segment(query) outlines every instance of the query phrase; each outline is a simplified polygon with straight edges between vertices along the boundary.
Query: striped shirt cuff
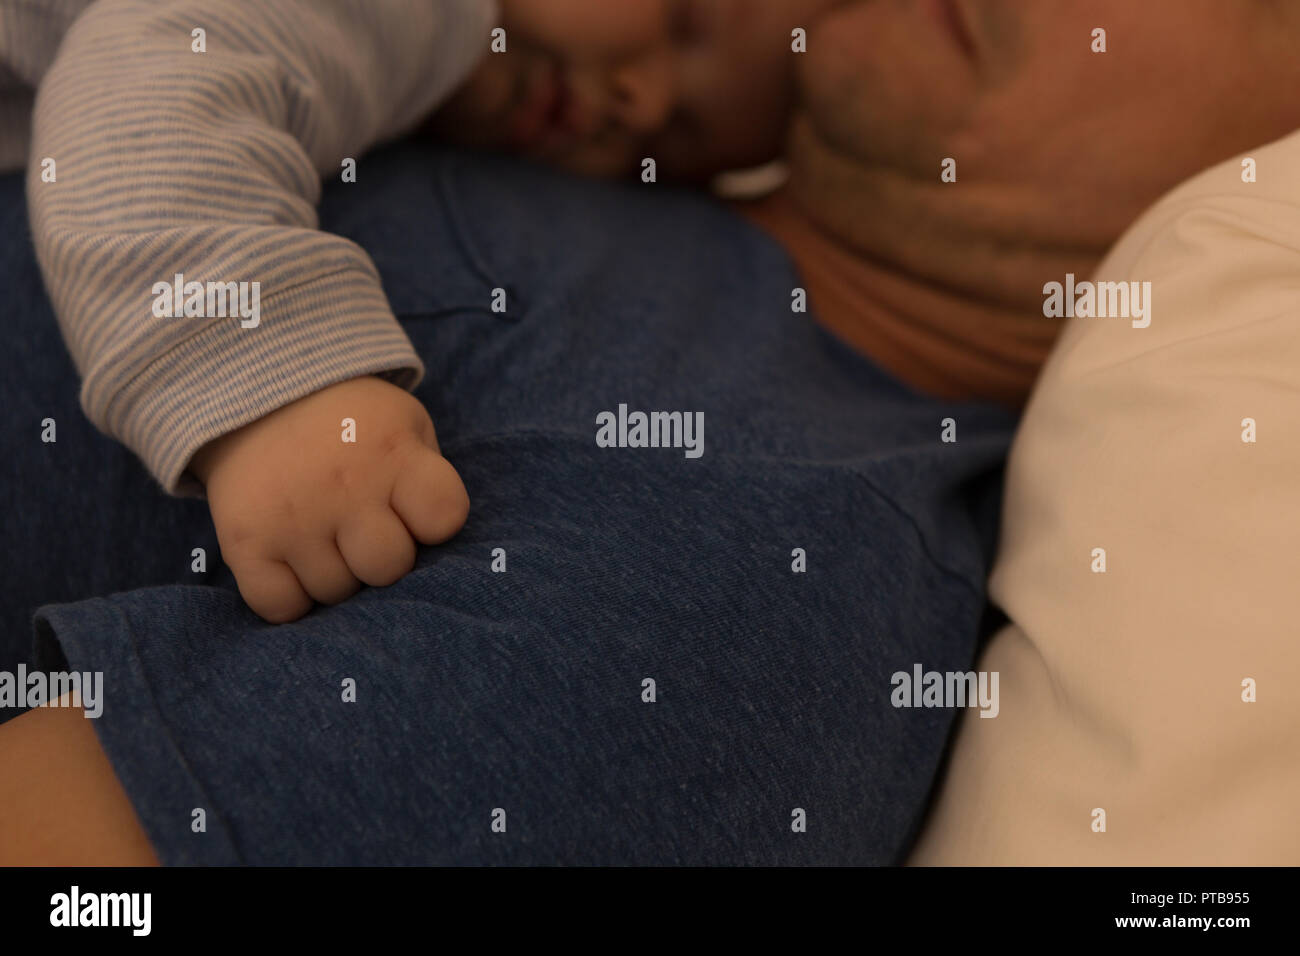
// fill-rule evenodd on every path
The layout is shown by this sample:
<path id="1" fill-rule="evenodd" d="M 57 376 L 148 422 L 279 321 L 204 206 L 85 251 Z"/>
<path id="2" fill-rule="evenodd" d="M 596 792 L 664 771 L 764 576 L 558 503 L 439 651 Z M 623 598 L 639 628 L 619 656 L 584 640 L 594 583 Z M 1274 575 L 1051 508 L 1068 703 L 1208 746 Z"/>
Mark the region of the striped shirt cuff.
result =
<path id="1" fill-rule="evenodd" d="M 185 470 L 194 453 L 205 444 L 315 391 L 359 376 L 376 374 L 409 391 L 422 379 L 424 367 L 394 315 L 374 273 L 359 267 L 343 269 L 275 293 L 260 303 L 260 324 L 245 329 L 238 318 L 157 320 L 196 323 L 195 331 L 147 366 L 111 398 L 101 427 L 136 452 L 168 494 L 202 498 L 202 485 Z M 83 401 L 89 382 L 83 384 Z"/>

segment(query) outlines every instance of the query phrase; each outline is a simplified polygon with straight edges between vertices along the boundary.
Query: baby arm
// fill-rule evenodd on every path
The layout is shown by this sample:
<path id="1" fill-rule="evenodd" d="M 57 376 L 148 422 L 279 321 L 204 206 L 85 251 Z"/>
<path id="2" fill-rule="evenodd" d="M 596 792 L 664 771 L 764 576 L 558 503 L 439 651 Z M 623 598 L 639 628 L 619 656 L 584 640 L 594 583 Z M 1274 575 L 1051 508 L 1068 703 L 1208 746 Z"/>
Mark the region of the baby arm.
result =
<path id="1" fill-rule="evenodd" d="M 361 583 L 389 583 L 412 566 L 414 542 L 443 540 L 464 522 L 465 493 L 453 469 L 438 455 L 429 418 L 409 394 L 424 370 L 389 306 L 371 258 L 351 241 L 319 231 L 315 210 L 322 176 L 338 176 L 341 163 L 416 125 L 466 76 L 485 47 L 494 7 L 490 0 L 157 0 L 97 0 L 74 22 L 39 87 L 34 114 L 28 194 L 36 249 L 59 323 L 82 378 L 82 406 L 96 426 L 134 451 L 167 492 L 198 493 L 205 482 L 223 551 L 250 606 L 271 620 L 287 620 L 307 611 L 306 595 L 336 601 Z M 260 313 L 250 321 L 179 302 L 160 311 L 153 290 L 179 275 L 200 284 L 259 288 Z M 318 558 L 286 538 L 294 532 L 337 548 Z M 339 421 L 348 416 L 359 422 L 356 445 L 339 442 Z M 42 179 L 42 156 L 57 160 L 57 180 Z"/>

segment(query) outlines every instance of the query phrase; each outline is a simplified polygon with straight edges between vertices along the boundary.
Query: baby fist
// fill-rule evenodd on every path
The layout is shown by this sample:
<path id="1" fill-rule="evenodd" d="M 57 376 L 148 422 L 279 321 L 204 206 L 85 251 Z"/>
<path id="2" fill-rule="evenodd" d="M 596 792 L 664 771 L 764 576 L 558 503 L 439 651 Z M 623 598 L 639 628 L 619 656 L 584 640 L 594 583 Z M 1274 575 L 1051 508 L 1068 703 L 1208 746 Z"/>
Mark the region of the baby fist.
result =
<path id="1" fill-rule="evenodd" d="M 275 624 L 305 615 L 314 601 L 333 605 L 354 594 L 362 584 L 386 587 L 413 569 L 417 543 L 438 544 L 457 534 L 468 516 L 469 498 L 458 473 L 440 453 L 434 427 L 423 405 L 403 389 L 369 375 L 337 384 L 296 401 L 204 446 L 192 459 L 189 470 L 204 484 L 223 557 L 233 573 L 242 596 L 254 613 Z"/>

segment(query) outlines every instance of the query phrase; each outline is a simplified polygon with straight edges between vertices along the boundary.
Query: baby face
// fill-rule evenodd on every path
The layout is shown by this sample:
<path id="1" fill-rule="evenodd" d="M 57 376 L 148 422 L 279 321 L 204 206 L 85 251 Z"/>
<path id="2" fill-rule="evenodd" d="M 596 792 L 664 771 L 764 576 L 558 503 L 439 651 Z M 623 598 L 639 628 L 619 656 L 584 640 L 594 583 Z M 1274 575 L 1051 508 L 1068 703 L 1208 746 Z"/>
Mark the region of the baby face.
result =
<path id="1" fill-rule="evenodd" d="M 653 157 L 662 177 L 694 180 L 722 170 L 758 165 L 778 155 L 793 101 L 794 66 L 790 34 L 835 0 L 500 0 L 507 51 L 487 53 L 473 74 L 433 119 L 432 128 L 441 138 L 466 145 L 508 149 L 583 175 L 621 175 L 638 168 L 642 158 Z"/>

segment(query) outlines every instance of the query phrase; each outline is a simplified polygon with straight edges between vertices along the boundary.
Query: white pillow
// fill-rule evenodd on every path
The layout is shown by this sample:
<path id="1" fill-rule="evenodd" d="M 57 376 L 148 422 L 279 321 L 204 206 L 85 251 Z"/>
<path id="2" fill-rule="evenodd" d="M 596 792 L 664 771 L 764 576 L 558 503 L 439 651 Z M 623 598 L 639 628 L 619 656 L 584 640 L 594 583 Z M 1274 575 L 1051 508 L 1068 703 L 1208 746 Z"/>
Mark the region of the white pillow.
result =
<path id="1" fill-rule="evenodd" d="M 991 720 L 965 713 L 948 775 L 912 862 L 947 864 L 1300 864 L 1300 137 L 1299 133 L 1221 164 L 1184 183 L 1146 212 L 1118 242 L 1092 278 L 1151 282 L 1151 325 L 1139 329 L 1127 318 L 1071 318 L 1036 387 L 1011 455 L 1000 553 L 991 580 L 992 596 L 1014 622 L 992 638 L 978 666 L 1000 672 L 1000 714 Z M 1258 182 L 1243 182 L 1245 159 L 1255 160 Z M 1096 547 L 1105 550 L 1105 573 L 1094 572 Z M 1243 701 L 1246 680 L 1256 682 L 1256 702 Z"/>

